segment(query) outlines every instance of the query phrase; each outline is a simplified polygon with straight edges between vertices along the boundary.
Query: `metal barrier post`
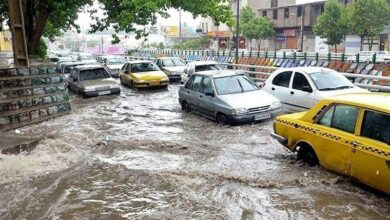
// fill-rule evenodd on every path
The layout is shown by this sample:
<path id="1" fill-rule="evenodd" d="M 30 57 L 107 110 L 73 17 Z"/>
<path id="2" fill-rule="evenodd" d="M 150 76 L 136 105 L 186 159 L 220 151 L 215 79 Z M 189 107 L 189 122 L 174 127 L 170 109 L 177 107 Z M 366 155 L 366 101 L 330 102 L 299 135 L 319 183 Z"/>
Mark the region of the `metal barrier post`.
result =
<path id="1" fill-rule="evenodd" d="M 376 62 L 376 58 L 377 54 L 375 53 L 374 52 L 372 59 L 372 63 L 375 64 Z"/>
<path id="2" fill-rule="evenodd" d="M 218 58 L 219 57 L 219 53 L 220 53 L 218 49 L 217 54 Z"/>
<path id="3" fill-rule="evenodd" d="M 224 49 L 222 56 L 226 57 L 225 56 L 225 51 Z"/>
<path id="4" fill-rule="evenodd" d="M 257 58 L 261 57 L 260 56 L 260 50 L 258 50 L 257 54 Z M 266 50 L 266 58 L 267 56 L 268 50 L 267 52 Z"/>
<path id="5" fill-rule="evenodd" d="M 286 57 L 286 52 L 284 50 L 283 55 L 283 59 L 287 58 Z"/>
<path id="6" fill-rule="evenodd" d="M 327 58 L 330 63 L 331 60 L 331 53 L 328 53 L 328 57 Z"/>
<path id="7" fill-rule="evenodd" d="M 273 58 L 276 59 L 276 51 L 274 51 L 273 54 Z"/>
<path id="8" fill-rule="evenodd" d="M 341 57 L 341 61 L 344 62 L 345 60 L 345 53 L 342 53 Z"/>
<path id="9" fill-rule="evenodd" d="M 303 58 L 306 62 L 307 58 L 307 52 L 304 52 L 304 57 Z"/>
<path id="10" fill-rule="evenodd" d="M 242 51 L 242 57 L 246 56 L 244 55 L 244 51 Z"/>
<path id="11" fill-rule="evenodd" d="M 359 61 L 360 57 L 360 54 L 358 52 L 356 55 L 356 63 L 359 63 L 360 59 Z"/>
<path id="12" fill-rule="evenodd" d="M 252 54 L 252 48 L 249 53 L 249 57 L 251 58 Z"/>
<path id="13" fill-rule="evenodd" d="M 293 60 L 296 60 L 296 52 L 294 52 L 293 55 Z"/>

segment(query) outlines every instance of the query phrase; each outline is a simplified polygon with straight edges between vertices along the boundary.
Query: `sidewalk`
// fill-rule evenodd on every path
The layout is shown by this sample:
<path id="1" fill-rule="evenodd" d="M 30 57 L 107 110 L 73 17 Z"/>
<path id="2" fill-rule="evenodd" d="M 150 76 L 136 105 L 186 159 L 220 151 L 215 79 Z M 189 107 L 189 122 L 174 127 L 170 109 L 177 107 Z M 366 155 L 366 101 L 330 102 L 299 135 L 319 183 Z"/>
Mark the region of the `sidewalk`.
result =
<path id="1" fill-rule="evenodd" d="M 23 151 L 30 151 L 34 150 L 36 146 L 42 138 L 43 137 L 35 136 L 31 136 L 20 134 L 10 134 L 0 133 L 0 154 L 17 154 Z"/>

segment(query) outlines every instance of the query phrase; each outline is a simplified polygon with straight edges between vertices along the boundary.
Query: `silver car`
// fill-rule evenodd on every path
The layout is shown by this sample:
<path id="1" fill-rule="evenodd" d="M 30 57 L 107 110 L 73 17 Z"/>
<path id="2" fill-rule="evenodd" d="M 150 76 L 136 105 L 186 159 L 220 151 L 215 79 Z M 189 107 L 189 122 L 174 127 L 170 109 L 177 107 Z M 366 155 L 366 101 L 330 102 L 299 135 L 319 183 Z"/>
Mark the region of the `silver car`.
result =
<path id="1" fill-rule="evenodd" d="M 215 61 L 194 61 L 189 63 L 188 63 L 181 77 L 182 84 L 185 84 L 188 80 L 191 75 L 198 72 L 214 70 L 221 70 L 226 69 L 221 64 Z"/>
<path id="2" fill-rule="evenodd" d="M 177 57 L 161 57 L 163 58 L 159 58 L 154 61 L 160 68 L 163 71 L 167 74 L 171 82 L 176 81 L 181 81 L 181 74 L 183 73 L 186 66 L 186 62 L 181 59 Z"/>
<path id="3" fill-rule="evenodd" d="M 193 74 L 185 85 L 180 87 L 179 92 L 179 101 L 183 111 L 189 112 L 191 111 L 215 121 L 222 125 L 229 124 L 233 124 L 250 123 L 267 119 L 280 112 L 281 108 L 281 104 L 277 98 L 263 91 L 257 86 L 253 80 L 241 72 L 240 73 L 230 70 L 213 70 Z"/>

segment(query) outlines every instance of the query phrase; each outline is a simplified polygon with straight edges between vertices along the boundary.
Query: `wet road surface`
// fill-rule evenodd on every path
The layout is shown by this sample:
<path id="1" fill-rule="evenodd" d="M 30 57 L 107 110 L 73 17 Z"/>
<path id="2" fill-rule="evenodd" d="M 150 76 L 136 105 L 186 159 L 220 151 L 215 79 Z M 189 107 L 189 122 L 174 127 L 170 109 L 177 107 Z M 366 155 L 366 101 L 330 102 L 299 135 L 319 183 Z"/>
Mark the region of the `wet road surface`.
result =
<path id="1" fill-rule="evenodd" d="M 138 91 L 123 88 L 120 96 L 101 97 L 84 100 L 75 96 L 73 101 L 74 113 L 51 121 L 21 129 L 25 133 L 43 133 L 45 137 L 35 150 L 28 154 L 13 156 L 0 155 L 0 219 L 390 219 L 390 198 L 355 184 L 344 178 L 333 174 L 319 167 L 310 168 L 297 161 L 294 155 L 285 149 L 269 136 L 272 129 L 272 121 L 251 125 L 219 127 L 213 122 L 190 113 L 182 113 L 177 100 L 178 85 L 171 85 L 168 90 Z"/>

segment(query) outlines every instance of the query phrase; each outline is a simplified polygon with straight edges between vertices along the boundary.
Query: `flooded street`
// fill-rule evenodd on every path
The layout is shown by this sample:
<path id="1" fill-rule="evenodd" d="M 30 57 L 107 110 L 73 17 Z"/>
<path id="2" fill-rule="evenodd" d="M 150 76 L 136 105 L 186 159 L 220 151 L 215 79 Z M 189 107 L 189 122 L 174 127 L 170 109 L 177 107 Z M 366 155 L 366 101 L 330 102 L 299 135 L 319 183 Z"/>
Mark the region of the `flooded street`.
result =
<path id="1" fill-rule="evenodd" d="M 121 95 L 86 99 L 73 97 L 73 114 L 19 130 L 26 134 L 44 134 L 44 138 L 34 151 L 20 155 L 0 155 L 0 219 L 314 219 L 390 219 L 390 199 L 325 170 L 319 167 L 311 168 L 297 161 L 294 155 L 270 137 L 272 121 L 251 125 L 219 127 L 216 123 L 193 114 L 181 112 L 177 92 L 179 85 L 171 85 L 168 90 L 139 91 L 123 88 Z"/>

